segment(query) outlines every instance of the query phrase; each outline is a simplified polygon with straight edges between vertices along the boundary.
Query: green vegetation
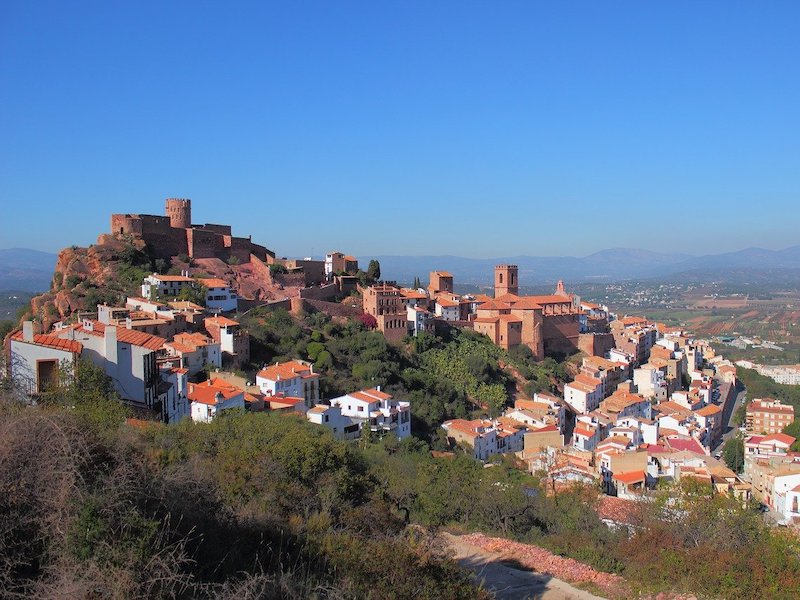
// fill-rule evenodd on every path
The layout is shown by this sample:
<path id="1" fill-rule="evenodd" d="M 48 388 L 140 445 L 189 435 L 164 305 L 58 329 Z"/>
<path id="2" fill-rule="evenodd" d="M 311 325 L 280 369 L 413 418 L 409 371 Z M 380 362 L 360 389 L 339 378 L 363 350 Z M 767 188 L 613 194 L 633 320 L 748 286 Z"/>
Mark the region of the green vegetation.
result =
<path id="1" fill-rule="evenodd" d="M 151 597 L 482 598 L 462 571 L 442 555 L 433 535 L 441 527 L 474 530 L 536 544 L 626 578 L 635 591 L 688 590 L 701 597 L 752 598 L 795 598 L 800 591 L 800 541 L 782 531 L 767 528 L 756 511 L 691 480 L 660 493 L 653 503 L 628 515 L 632 530 L 607 528 L 592 509 L 598 500 L 597 490 L 579 487 L 548 494 L 537 478 L 522 473 L 509 458 L 498 458 L 489 469 L 458 451 L 452 458 L 432 458 L 426 445 L 416 439 L 345 442 L 335 441 L 328 430 L 282 415 L 230 413 L 205 426 L 187 421 L 177 425 L 119 426 L 122 414 L 87 419 L 86 413 L 110 388 L 90 367 L 55 398 L 36 407 L 21 407 L 7 401 L 0 403 L 0 590 L 0 595 L 45 597 L 68 588 L 72 596 Z M 86 393 L 93 398 L 72 410 L 68 404 Z"/>
<path id="2" fill-rule="evenodd" d="M 744 440 L 741 433 L 725 442 L 722 457 L 727 466 L 736 473 L 741 473 L 744 466 Z"/>
<path id="3" fill-rule="evenodd" d="M 741 367 L 737 367 L 737 378 L 746 386 L 748 399 L 750 400 L 758 398 L 772 398 L 794 406 L 796 414 L 800 414 L 800 386 L 780 384 L 768 377 L 762 375 L 752 369 L 746 369 Z"/>
<path id="4" fill-rule="evenodd" d="M 514 364 L 529 385 L 548 390 L 566 377 L 566 366 L 551 359 L 536 363 L 529 352 L 520 350 L 511 355 L 494 345 L 485 337 L 468 330 L 455 329 L 444 339 L 427 334 L 407 339 L 403 345 L 389 344 L 383 336 L 358 319 L 342 322 L 332 321 L 322 313 L 314 313 L 297 320 L 284 309 L 259 308 L 248 312 L 240 320 L 251 336 L 252 371 L 272 362 L 294 359 L 310 360 L 325 376 L 322 381 L 322 397 L 334 397 L 354 390 L 379 386 L 398 397 L 410 400 L 413 408 L 412 432 L 423 440 L 436 442 L 440 434 L 439 426 L 445 419 L 469 418 L 473 410 L 483 410 L 497 415 L 508 402 L 507 388 L 514 382 L 500 364 Z"/>
<path id="5" fill-rule="evenodd" d="M 282 274 L 288 274 L 288 269 L 284 265 L 275 263 L 269 266 L 270 275 L 274 277 L 275 275 Z"/>

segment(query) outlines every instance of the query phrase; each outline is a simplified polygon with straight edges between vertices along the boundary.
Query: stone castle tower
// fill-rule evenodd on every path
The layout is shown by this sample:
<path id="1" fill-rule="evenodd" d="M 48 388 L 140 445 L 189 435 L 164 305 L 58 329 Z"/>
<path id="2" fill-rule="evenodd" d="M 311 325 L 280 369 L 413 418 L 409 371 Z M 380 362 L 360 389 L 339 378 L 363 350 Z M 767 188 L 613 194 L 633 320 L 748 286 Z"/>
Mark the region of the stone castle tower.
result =
<path id="1" fill-rule="evenodd" d="M 518 265 L 497 265 L 494 270 L 495 276 L 494 286 L 495 292 L 495 298 L 508 293 L 517 295 L 519 290 L 518 283 Z"/>
<path id="2" fill-rule="evenodd" d="M 191 200 L 187 199 L 169 198 L 166 201 L 166 206 L 165 211 L 170 220 L 170 226 L 174 228 L 190 228 L 192 223 L 191 218 Z"/>

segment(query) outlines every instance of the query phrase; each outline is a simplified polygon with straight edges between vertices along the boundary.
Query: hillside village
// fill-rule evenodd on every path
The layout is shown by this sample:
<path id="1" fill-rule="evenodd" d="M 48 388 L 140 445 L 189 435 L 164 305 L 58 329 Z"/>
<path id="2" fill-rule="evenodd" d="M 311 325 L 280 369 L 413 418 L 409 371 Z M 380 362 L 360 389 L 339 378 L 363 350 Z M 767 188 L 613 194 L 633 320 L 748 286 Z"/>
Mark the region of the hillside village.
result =
<path id="1" fill-rule="evenodd" d="M 435 423 L 445 452 L 460 449 L 490 465 L 496 456 L 513 456 L 519 468 L 544 477 L 555 488 L 581 483 L 597 486 L 604 494 L 631 501 L 647 497 L 663 482 L 692 478 L 714 491 L 746 502 L 753 498 L 773 512 L 779 524 L 800 522 L 800 454 L 790 451 L 795 439 L 781 431 L 795 420 L 792 408 L 766 398 L 749 404 L 742 470 L 737 473 L 720 460 L 721 446 L 739 394 L 735 365 L 715 353 L 709 343 L 687 332 L 634 316 L 622 316 L 568 292 L 561 280 L 551 295 L 520 296 L 518 270 L 512 263 L 494 267 L 494 296 L 456 293 L 451 272 L 431 271 L 427 286 L 404 287 L 380 278 L 379 264 L 362 271 L 356 258 L 337 251 L 328 253 L 324 260 L 278 258 L 274 252 L 245 238 L 233 236 L 229 225 L 192 225 L 190 200 L 167 199 L 165 215 L 114 214 L 111 218 L 111 233 L 100 237 L 106 244 L 126 242 L 148 250 L 154 260 L 174 268 L 143 275 L 136 291 L 114 305 L 104 301 L 84 310 L 62 311 L 60 320 L 28 319 L 6 341 L 8 373 L 18 392 L 34 401 L 81 360 L 88 360 L 109 376 L 120 399 L 135 411 L 137 421 L 173 424 L 185 419 L 208 424 L 229 409 L 292 415 L 329 429 L 338 440 L 393 434 L 400 440 L 413 435 L 414 402 L 377 385 L 325 396 L 325 362 L 301 355 L 267 364 L 253 364 L 250 333 L 237 316 L 253 310 L 285 310 L 295 315 L 321 313 L 326 318 L 380 332 L 391 345 L 445 336 L 454 331 L 473 331 L 506 354 L 524 348 L 533 363 L 554 357 L 577 357 L 569 377 L 529 394 L 514 390 L 493 407 L 479 401 L 472 414 Z"/>

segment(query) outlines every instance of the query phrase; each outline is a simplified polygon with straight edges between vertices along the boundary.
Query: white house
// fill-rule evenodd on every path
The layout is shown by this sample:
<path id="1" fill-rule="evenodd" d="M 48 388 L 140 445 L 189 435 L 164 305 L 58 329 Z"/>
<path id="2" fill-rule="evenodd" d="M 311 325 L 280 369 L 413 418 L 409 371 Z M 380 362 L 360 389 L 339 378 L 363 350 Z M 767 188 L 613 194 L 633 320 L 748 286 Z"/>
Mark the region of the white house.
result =
<path id="1" fill-rule="evenodd" d="M 27 395 L 32 396 L 45 391 L 49 386 L 59 384 L 60 369 L 71 369 L 83 351 L 83 346 L 80 342 L 62 339 L 54 335 L 33 334 L 33 321 L 25 321 L 22 329 L 11 336 L 9 347 L 9 368 L 12 380 L 15 386 Z"/>
<path id="2" fill-rule="evenodd" d="M 173 297 L 177 297 L 185 287 L 189 287 L 195 285 L 195 280 L 191 278 L 186 274 L 178 275 L 163 275 L 154 273 L 145 278 L 141 287 L 142 295 L 145 299 L 152 300 L 158 297 L 166 298 Z"/>
<path id="3" fill-rule="evenodd" d="M 433 316 L 430 312 L 423 307 L 409 304 L 407 308 L 407 318 L 410 335 L 415 336 L 419 335 L 422 332 L 432 332 L 434 327 Z"/>
<path id="4" fill-rule="evenodd" d="M 206 308 L 213 311 L 224 312 L 235 311 L 238 306 L 238 296 L 230 287 L 228 283 L 221 279 L 217 278 L 201 278 L 196 281 L 206 288 Z"/>
<path id="5" fill-rule="evenodd" d="M 245 405 L 244 396 L 244 391 L 219 378 L 215 378 L 199 384 L 189 384 L 188 393 L 188 398 L 191 403 L 191 415 L 194 422 L 210 423 L 221 411 L 236 408 L 244 409 Z"/>
<path id="6" fill-rule="evenodd" d="M 497 430 L 491 421 L 454 419 L 443 423 L 442 427 L 447 432 L 447 436 L 454 441 L 472 447 L 474 459 L 486 461 L 492 456 L 498 453 Z"/>
<path id="7" fill-rule="evenodd" d="M 579 413 L 587 413 L 598 408 L 599 404 L 602 399 L 602 386 L 599 382 L 594 385 L 577 380 L 564 385 L 564 400 Z"/>
<path id="8" fill-rule="evenodd" d="M 135 405 L 152 409 L 157 408 L 158 385 L 160 381 L 159 371 L 156 361 L 157 352 L 163 348 L 166 342 L 164 338 L 133 330 L 111 325 L 105 325 L 97 321 L 85 320 L 79 325 L 55 330 L 53 334 L 62 339 L 80 342 L 83 347 L 82 357 L 90 360 L 104 371 L 113 381 L 117 392 L 121 398 Z"/>
<path id="9" fill-rule="evenodd" d="M 190 414 L 190 403 L 188 399 L 188 369 L 164 367 L 160 371 L 160 381 L 158 389 L 158 401 L 161 406 L 162 419 L 167 423 L 176 423 Z"/>
<path id="10" fill-rule="evenodd" d="M 355 439 L 360 436 L 360 427 L 359 423 L 348 417 L 342 415 L 341 407 L 337 406 L 330 406 L 322 404 L 318 404 L 306 411 L 306 417 L 310 422 L 327 427 L 331 430 L 336 438 L 346 440 Z"/>
<path id="11" fill-rule="evenodd" d="M 189 370 L 190 375 L 198 374 L 207 365 L 217 368 L 222 367 L 222 357 L 220 343 L 200 333 L 181 333 L 175 335 L 172 341 L 163 344 L 167 354 L 180 359 L 180 366 Z"/>
<path id="12" fill-rule="evenodd" d="M 396 400 L 391 395 L 381 392 L 379 388 L 353 392 L 331 400 L 331 406 L 340 407 L 342 415 L 360 423 L 362 427 L 369 426 L 372 431 L 382 435 L 386 433 L 394 433 L 398 438 L 402 439 L 411 435 L 411 411 L 409 402 Z"/>
<path id="13" fill-rule="evenodd" d="M 449 296 L 444 294 L 437 297 L 435 301 L 435 314 L 446 321 L 458 321 L 460 314 L 460 303 L 457 296 Z"/>
<path id="14" fill-rule="evenodd" d="M 256 377 L 256 384 L 265 396 L 276 396 L 280 395 L 303 398 L 307 409 L 320 402 L 320 392 L 319 388 L 320 376 L 313 371 L 313 365 L 302 361 L 288 361 L 268 366 L 259 371 Z"/>

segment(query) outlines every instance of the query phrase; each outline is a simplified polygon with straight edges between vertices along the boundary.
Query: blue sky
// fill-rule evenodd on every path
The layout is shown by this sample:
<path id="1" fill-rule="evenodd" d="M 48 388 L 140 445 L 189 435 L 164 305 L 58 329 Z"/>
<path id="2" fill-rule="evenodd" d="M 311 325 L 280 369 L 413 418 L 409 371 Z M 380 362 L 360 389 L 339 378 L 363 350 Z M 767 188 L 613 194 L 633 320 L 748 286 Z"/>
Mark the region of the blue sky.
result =
<path id="1" fill-rule="evenodd" d="M 363 256 L 385 254 L 451 254 L 465 256 L 580 255 L 615 246 L 700 253 L 730 251 L 753 245 L 776 249 L 800 243 L 800 3 L 794 2 L 207 2 L 6 2 L 0 5 L 0 247 L 22 246 L 51 251 L 73 244 L 86 245 L 107 229 L 110 212 L 161 213 L 166 196 L 191 197 L 196 222 L 223 222 L 286 256 L 318 255 L 335 248 Z"/>

